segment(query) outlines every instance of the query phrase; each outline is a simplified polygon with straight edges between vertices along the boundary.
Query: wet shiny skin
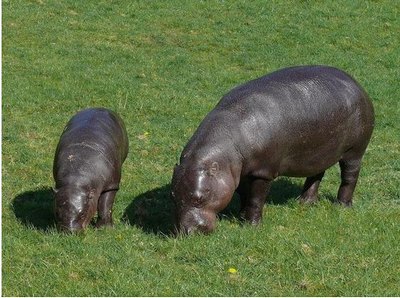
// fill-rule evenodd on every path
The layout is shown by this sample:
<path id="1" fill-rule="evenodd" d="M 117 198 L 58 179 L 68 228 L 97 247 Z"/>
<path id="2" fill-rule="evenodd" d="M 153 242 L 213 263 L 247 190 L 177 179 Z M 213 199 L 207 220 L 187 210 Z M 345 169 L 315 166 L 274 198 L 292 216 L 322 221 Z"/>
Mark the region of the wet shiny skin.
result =
<path id="1" fill-rule="evenodd" d="M 302 202 L 315 202 L 317 195 L 318 187 L 326 169 L 338 162 L 342 170 L 341 183 L 338 193 L 338 201 L 347 206 L 351 205 L 353 192 L 356 184 L 361 164 L 361 160 L 371 136 L 374 124 L 374 113 L 372 105 L 366 93 L 354 79 L 344 72 L 335 68 L 322 66 L 304 66 L 283 69 L 237 87 L 225 95 L 211 112 L 203 120 L 181 154 L 180 163 L 175 168 L 172 180 L 172 198 L 176 204 L 178 227 L 182 232 L 203 231 L 209 232 L 214 229 L 216 214 L 228 205 L 234 192 L 238 192 L 241 198 L 241 213 L 244 219 L 253 224 L 258 224 L 262 217 L 262 210 L 271 182 L 278 176 L 307 177 L 301 196 Z"/>
<path id="2" fill-rule="evenodd" d="M 115 195 L 118 189 L 121 176 L 121 168 L 128 152 L 128 140 L 124 124 L 117 114 L 105 109 L 98 108 L 84 110 L 76 114 L 67 124 L 60 138 L 55 155 L 53 173 L 56 185 L 54 189 L 55 199 L 55 216 L 59 230 L 73 232 L 85 229 L 97 212 L 98 217 L 96 226 L 112 225 L 112 216 L 111 211 Z"/>

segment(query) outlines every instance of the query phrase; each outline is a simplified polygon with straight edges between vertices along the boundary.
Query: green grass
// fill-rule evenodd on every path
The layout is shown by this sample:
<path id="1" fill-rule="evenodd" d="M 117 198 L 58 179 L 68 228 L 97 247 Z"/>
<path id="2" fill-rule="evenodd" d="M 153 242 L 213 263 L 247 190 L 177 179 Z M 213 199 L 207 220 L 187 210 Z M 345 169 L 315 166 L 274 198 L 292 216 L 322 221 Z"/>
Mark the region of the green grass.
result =
<path id="1" fill-rule="evenodd" d="M 400 4 L 396 1 L 94 1 L 3 0 L 3 62 L 2 251 L 2 293 L 6 296 L 172 296 L 190 295 L 211 296 L 400 296 L 400 123 L 400 40 Z M 299 195 L 302 179 L 279 178 L 275 183 L 265 209 L 262 226 L 256 228 L 241 224 L 236 218 L 238 202 L 237 197 L 221 216 L 216 232 L 208 236 L 196 235 L 185 238 L 170 237 L 172 206 L 168 198 L 172 170 L 184 146 L 200 122 L 224 94 L 234 86 L 282 67 L 300 64 L 328 64 L 347 70 L 366 88 L 374 103 L 376 114 L 376 127 L 364 161 L 352 209 L 348 210 L 331 204 L 339 184 L 339 171 L 337 165 L 328 171 L 321 185 L 319 204 L 310 208 L 302 206 L 294 199 Z M 83 236 L 60 235 L 55 231 L 51 197 L 53 155 L 60 134 L 67 120 L 80 109 L 93 106 L 109 107 L 119 113 L 125 121 L 130 139 L 130 152 L 123 168 L 123 177 L 114 208 L 115 228 L 101 230 L 88 229 Z M 236 274 L 228 273 L 229 268 L 238 269 Z"/>

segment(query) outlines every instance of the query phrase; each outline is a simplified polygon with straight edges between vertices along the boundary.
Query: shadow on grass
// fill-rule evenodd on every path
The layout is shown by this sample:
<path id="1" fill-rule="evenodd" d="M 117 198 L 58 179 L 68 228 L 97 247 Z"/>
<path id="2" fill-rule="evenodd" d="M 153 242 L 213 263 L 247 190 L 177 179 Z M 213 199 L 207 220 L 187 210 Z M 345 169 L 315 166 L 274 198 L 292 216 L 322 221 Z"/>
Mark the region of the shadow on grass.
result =
<path id="1" fill-rule="evenodd" d="M 134 198 L 127 208 L 126 208 L 122 217 L 122 221 L 134 226 L 141 228 L 144 232 L 161 235 L 172 236 L 174 229 L 174 209 L 173 202 L 169 199 L 171 185 L 169 184 L 162 187 L 153 189 Z"/>
<path id="2" fill-rule="evenodd" d="M 267 198 L 267 203 L 275 205 L 284 205 L 293 200 L 297 199 L 301 195 L 302 187 L 300 185 L 293 183 L 291 179 L 285 177 L 281 177 L 273 182 L 271 186 L 270 192 Z M 305 177 L 304 179 L 303 183 L 305 181 Z"/>
<path id="3" fill-rule="evenodd" d="M 29 191 L 22 193 L 15 197 L 12 203 L 12 208 L 15 215 L 18 220 L 23 224 L 28 227 L 32 227 L 35 229 L 45 231 L 55 226 L 55 219 L 53 211 L 53 207 L 54 201 L 53 193 L 51 188 L 42 188 L 37 190 Z"/>
<path id="4" fill-rule="evenodd" d="M 324 193 L 322 194 L 325 200 L 326 199 L 328 201 L 333 204 L 339 205 L 340 204 L 337 198 L 337 197 L 330 193 Z"/>
<path id="5" fill-rule="evenodd" d="M 157 188 L 144 193 L 134 198 L 128 207 L 126 208 L 122 217 L 122 221 L 139 228 L 148 233 L 152 233 L 158 235 L 172 236 L 174 233 L 174 205 L 170 198 L 170 191 L 171 185 L 170 184 Z M 290 201 L 295 199 L 300 195 L 301 187 L 286 178 L 280 178 L 273 182 L 267 201 L 269 203 L 277 205 L 281 205 L 286 204 Z M 232 220 L 238 220 L 239 216 L 240 202 L 239 196 L 235 194 L 228 207 L 221 212 L 218 216 L 225 219 Z"/>

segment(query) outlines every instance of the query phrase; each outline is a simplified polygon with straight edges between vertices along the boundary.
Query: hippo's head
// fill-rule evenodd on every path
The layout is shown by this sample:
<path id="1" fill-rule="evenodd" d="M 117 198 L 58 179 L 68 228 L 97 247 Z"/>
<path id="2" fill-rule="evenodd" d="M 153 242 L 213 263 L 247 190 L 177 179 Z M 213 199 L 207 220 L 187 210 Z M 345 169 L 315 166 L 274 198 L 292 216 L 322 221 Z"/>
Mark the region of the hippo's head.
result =
<path id="1" fill-rule="evenodd" d="M 95 214 L 97 207 L 97 200 L 95 200 L 95 195 L 93 191 L 86 191 L 76 187 L 64 187 L 54 191 L 55 197 L 55 217 L 58 229 L 67 232 L 78 232 L 86 228 Z"/>
<path id="2" fill-rule="evenodd" d="M 194 232 L 210 233 L 215 229 L 217 213 L 225 208 L 231 200 L 234 189 L 230 175 L 221 170 L 218 162 L 211 162 L 200 165 L 176 165 L 173 176 L 172 183 L 171 197 L 175 204 L 176 208 L 176 213 L 177 227 L 180 232 L 187 234 Z"/>

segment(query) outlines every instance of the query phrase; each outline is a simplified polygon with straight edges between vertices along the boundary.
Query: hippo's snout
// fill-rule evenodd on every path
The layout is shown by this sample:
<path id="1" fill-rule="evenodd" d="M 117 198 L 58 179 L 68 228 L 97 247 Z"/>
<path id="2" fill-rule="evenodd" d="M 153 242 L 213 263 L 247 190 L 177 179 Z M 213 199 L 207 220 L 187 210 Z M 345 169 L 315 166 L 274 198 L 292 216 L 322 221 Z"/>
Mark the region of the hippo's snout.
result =
<path id="1" fill-rule="evenodd" d="M 178 227 L 180 232 L 184 234 L 190 234 L 198 232 L 206 234 L 211 233 L 215 229 L 216 215 L 211 212 L 206 212 L 199 209 L 193 209 L 183 213 L 178 221 Z"/>
<path id="2" fill-rule="evenodd" d="M 65 212 L 57 210 L 56 209 L 55 215 L 57 226 L 58 231 L 62 232 L 71 233 L 75 233 L 80 231 L 84 229 L 86 225 L 85 225 L 83 220 L 82 220 L 77 217 L 79 216 L 74 213 Z"/>
<path id="3" fill-rule="evenodd" d="M 78 232 L 86 228 L 95 214 L 97 207 L 97 201 L 89 199 L 85 192 L 75 188 L 66 188 L 68 189 L 63 189 L 57 192 L 55 199 L 55 210 L 54 208 L 56 222 L 57 224 L 57 229 L 62 232 Z"/>

